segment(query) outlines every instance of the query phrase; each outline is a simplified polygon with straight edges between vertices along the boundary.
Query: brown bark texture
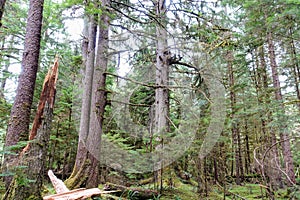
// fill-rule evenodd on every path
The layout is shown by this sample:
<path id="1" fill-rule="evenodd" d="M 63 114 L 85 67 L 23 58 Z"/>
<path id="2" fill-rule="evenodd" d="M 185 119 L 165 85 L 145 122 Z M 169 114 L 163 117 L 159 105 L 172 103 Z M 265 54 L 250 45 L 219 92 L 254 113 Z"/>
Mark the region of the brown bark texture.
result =
<path id="1" fill-rule="evenodd" d="M 236 184 L 240 185 L 243 180 L 243 168 L 241 152 L 241 146 L 240 133 L 237 122 L 236 121 L 236 95 L 234 90 L 235 82 L 233 68 L 232 64 L 233 62 L 233 55 L 231 51 L 228 51 L 226 57 L 228 64 L 229 85 L 230 89 L 231 110 L 231 113 L 230 118 L 232 121 L 232 130 L 233 146 L 235 154 L 235 160 L 236 180 Z"/>
<path id="2" fill-rule="evenodd" d="M 58 59 L 57 57 L 53 66 L 49 71 L 44 81 L 43 88 L 41 93 L 37 112 L 35 116 L 33 124 L 32 129 L 29 136 L 30 140 L 28 144 L 21 153 L 17 163 L 17 164 L 25 167 L 17 171 L 12 182 L 11 183 L 5 197 L 2 199 L 7 199 L 22 200 L 30 198 L 31 199 L 41 199 L 41 190 L 43 183 L 43 179 L 45 172 L 45 166 L 47 154 L 47 149 L 50 137 L 51 130 L 51 126 L 53 115 L 53 111 L 56 89 L 56 84 L 58 76 Z"/>
<path id="3" fill-rule="evenodd" d="M 107 103 L 106 99 L 107 93 L 105 89 L 106 83 L 107 58 L 108 44 L 109 15 L 106 7 L 110 2 L 106 0 L 103 0 L 101 4 L 103 11 L 100 17 L 100 20 L 97 20 L 95 15 L 91 18 L 91 22 L 89 34 L 88 51 L 86 63 L 85 78 L 84 88 L 86 88 L 83 97 L 81 119 L 78 148 L 77 152 L 76 161 L 72 174 L 65 182 L 65 183 L 70 189 L 77 188 L 86 183 L 85 187 L 97 187 L 98 183 L 99 175 L 100 146 L 102 130 L 102 125 L 104 117 L 105 107 Z M 96 21 L 98 21 L 99 32 L 97 53 L 95 62 L 95 54 L 96 34 L 97 26 Z M 99 5 L 95 5 L 96 8 Z"/>
<path id="4" fill-rule="evenodd" d="M 272 127 L 267 126 L 272 120 L 272 112 L 268 106 L 265 106 L 270 104 L 271 98 L 269 92 L 270 90 L 268 82 L 267 66 L 265 58 L 264 46 L 260 46 L 258 50 L 258 54 L 259 60 L 257 68 L 258 68 L 258 76 L 260 79 L 261 84 L 259 86 L 260 95 L 259 102 L 260 104 L 264 105 L 264 112 L 268 114 L 261 113 L 261 121 L 263 136 L 262 144 L 266 144 L 271 145 L 276 142 L 276 134 Z M 275 188 L 282 185 L 282 179 L 280 174 L 278 170 L 277 170 L 272 166 L 276 166 L 279 161 L 279 154 L 278 147 L 274 146 L 271 150 L 266 156 L 267 156 L 266 162 L 261 164 L 263 165 L 260 171 L 262 176 L 263 177 L 268 176 L 268 184 L 271 188 Z M 266 147 L 261 147 L 261 155 L 266 151 Z"/>
<path id="5" fill-rule="evenodd" d="M 293 39 L 293 32 L 292 28 L 289 28 L 289 35 L 291 39 L 290 40 L 290 47 L 292 63 L 292 71 L 295 84 L 295 91 L 297 95 L 298 100 L 297 105 L 300 112 L 300 91 L 299 87 L 300 79 L 299 62 L 297 58 L 297 55 L 295 43 Z"/>
<path id="6" fill-rule="evenodd" d="M 19 79 L 16 94 L 15 100 L 11 111 L 5 143 L 5 147 L 8 151 L 10 147 L 17 144 L 20 140 L 26 140 L 29 131 L 30 115 L 37 73 L 39 61 L 40 45 L 41 35 L 41 31 L 43 14 L 43 0 L 30 0 L 29 7 L 26 30 L 24 50 L 23 54 L 22 63 L 22 70 Z M 16 156 L 12 155 L 6 155 L 4 162 L 4 168 L 9 170 L 16 160 Z M 4 178 L 5 180 L 6 188 L 10 184 L 11 180 L 10 176 Z"/>
<path id="7" fill-rule="evenodd" d="M 286 184 L 291 185 L 296 183 L 295 176 L 293 160 L 291 149 L 289 136 L 288 133 L 287 120 L 285 116 L 285 108 L 283 102 L 283 96 L 281 92 L 281 88 L 279 78 L 278 71 L 278 67 L 276 62 L 275 47 L 273 43 L 272 33 L 268 31 L 267 38 L 268 45 L 269 51 L 269 56 L 272 74 L 273 84 L 273 86 L 275 90 L 275 101 L 276 99 L 279 105 L 279 118 L 280 118 L 278 122 L 281 124 L 279 126 L 281 144 L 284 161 L 285 172 L 287 173 L 287 178 L 288 180 Z M 279 166 L 273 166 L 276 167 L 281 167 Z"/>
<path id="8" fill-rule="evenodd" d="M 104 118 L 105 108 L 107 104 L 106 76 L 106 73 L 108 65 L 108 50 L 109 46 L 108 43 L 109 35 L 108 37 L 109 29 L 109 23 L 110 19 L 109 15 L 109 11 L 106 7 L 110 5 L 110 0 L 102 0 L 101 4 L 103 12 L 100 17 L 98 25 L 99 29 L 97 53 L 94 71 L 94 76 L 92 86 L 92 91 L 91 108 L 90 117 L 89 132 L 86 143 L 89 148 L 91 160 L 91 170 L 89 175 L 87 187 L 97 187 L 99 178 L 99 169 L 100 153 L 101 145 L 102 129 Z"/>

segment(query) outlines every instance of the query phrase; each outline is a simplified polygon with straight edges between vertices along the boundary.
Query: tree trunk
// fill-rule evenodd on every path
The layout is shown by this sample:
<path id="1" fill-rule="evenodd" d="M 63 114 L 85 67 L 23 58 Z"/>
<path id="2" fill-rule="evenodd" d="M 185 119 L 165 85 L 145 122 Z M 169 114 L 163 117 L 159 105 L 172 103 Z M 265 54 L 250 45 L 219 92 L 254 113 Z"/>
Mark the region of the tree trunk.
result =
<path id="1" fill-rule="evenodd" d="M 233 56 L 231 51 L 228 51 L 226 57 L 226 58 L 228 62 L 229 85 L 230 89 L 231 111 L 230 119 L 231 119 L 232 126 L 231 131 L 232 129 L 233 146 L 235 154 L 235 160 L 236 180 L 236 184 L 240 185 L 242 181 L 243 177 L 243 167 L 241 159 L 241 143 L 239 130 L 235 115 L 236 111 L 236 97 L 234 89 L 235 84 L 233 68 L 232 64 L 233 62 Z"/>
<path id="2" fill-rule="evenodd" d="M 280 133 L 281 145 L 283 153 L 285 168 L 285 170 L 287 174 L 290 181 L 287 181 L 288 185 L 291 185 L 291 182 L 296 184 L 295 177 L 294 168 L 292 155 L 289 136 L 288 135 L 288 130 L 287 123 L 285 115 L 285 108 L 283 102 L 283 97 L 281 92 L 280 81 L 279 83 L 278 67 L 276 61 L 275 50 L 274 43 L 273 45 L 272 33 L 268 31 L 267 35 L 267 39 L 269 51 L 269 56 L 272 74 L 273 86 L 275 90 L 275 100 L 278 101 L 279 107 L 279 118 L 280 118 L 278 122 L 280 123 L 279 128 Z"/>
<path id="3" fill-rule="evenodd" d="M 100 150 L 102 131 L 105 109 L 107 102 L 106 79 L 106 74 L 108 62 L 108 43 L 109 35 L 108 37 L 109 29 L 109 16 L 108 12 L 107 7 L 110 3 L 110 0 L 102 0 L 101 4 L 103 11 L 98 24 L 99 32 L 96 61 L 94 71 L 93 87 L 90 117 L 89 133 L 87 145 L 93 149 L 89 149 L 92 155 L 92 168 L 91 175 L 88 179 L 88 186 L 93 187 L 97 187 L 98 183 L 99 175 L 99 170 Z"/>
<path id="4" fill-rule="evenodd" d="M 297 57 L 296 49 L 293 38 L 293 32 L 292 28 L 289 28 L 289 34 L 291 39 L 290 42 L 290 47 L 292 63 L 292 71 L 294 79 L 295 85 L 295 91 L 297 95 L 297 101 L 298 99 L 297 105 L 300 112 L 300 93 L 299 84 L 300 80 L 299 63 Z"/>
<path id="5" fill-rule="evenodd" d="M 76 158 L 75 167 L 79 168 L 83 163 L 85 159 L 87 152 L 87 150 L 85 146 L 89 132 L 90 116 L 91 106 L 92 90 L 92 86 L 94 75 L 95 50 L 96 43 L 97 27 L 97 22 L 96 16 L 91 16 L 90 18 L 89 27 L 88 52 L 86 59 L 86 64 L 84 78 L 84 87 L 82 99 L 81 115 L 80 122 L 79 136 L 79 140 Z"/>
<path id="6" fill-rule="evenodd" d="M 84 21 L 83 34 L 82 32 L 83 37 L 82 44 L 82 49 L 81 47 L 82 52 L 83 68 L 84 68 L 82 74 L 85 74 L 85 68 L 89 53 L 89 40 L 93 38 L 89 38 L 89 21 L 90 21 L 88 17 L 88 16 L 85 15 L 84 17 Z M 96 38 L 95 34 L 93 34 L 95 38 Z M 94 30 L 95 32 L 98 30 Z M 95 48 L 95 43 L 94 46 Z M 94 17 L 96 17 L 95 15 Z M 92 28 L 91 30 L 93 30 Z"/>
<path id="7" fill-rule="evenodd" d="M 2 17 L 4 12 L 4 8 L 5 6 L 6 0 L 0 0 L 0 29 L 2 25 Z"/>
<path id="8" fill-rule="evenodd" d="M 83 88 L 83 92 L 81 110 L 80 126 L 79 131 L 79 139 L 74 167 L 71 175 L 65 182 L 68 188 L 72 189 L 80 187 L 86 180 L 88 176 L 89 172 L 89 166 L 91 161 L 88 160 L 89 154 L 86 144 L 88 138 L 90 121 L 91 104 L 92 94 L 92 86 L 94 74 L 95 52 L 96 41 L 97 29 L 97 15 L 93 15 L 88 18 L 90 20 L 85 20 L 85 23 L 88 23 L 87 27 L 88 27 L 88 38 L 84 38 L 83 45 L 83 57 L 85 66 L 84 75 Z"/>
<path id="9" fill-rule="evenodd" d="M 8 69 L 10 65 L 10 61 L 7 57 L 7 61 L 6 61 L 2 59 L 4 58 L 3 54 L 0 54 L 0 64 L 4 61 L 4 69 L 2 71 L 2 77 L 0 81 L 0 101 L 1 99 L 5 100 L 5 98 L 4 93 L 7 81 L 8 77 L 9 78 L 8 74 L 11 73 L 8 70 Z M 8 48 L 14 49 L 13 48 L 14 46 L 15 36 L 11 36 L 8 42 Z M 5 38 L 6 40 L 5 36 L 3 39 L 3 43 L 1 47 L 3 50 L 5 46 Z"/>
<path id="10" fill-rule="evenodd" d="M 159 144 L 156 148 L 160 153 L 160 160 L 162 161 L 163 157 L 163 140 L 165 132 L 169 131 L 169 125 L 168 121 L 169 111 L 169 93 L 168 89 L 169 73 L 169 65 L 170 51 L 168 47 L 167 40 L 166 19 L 167 21 L 166 10 L 166 5 L 164 0 L 158 0 L 155 5 L 156 7 L 156 15 L 159 23 L 156 26 L 156 37 L 157 41 L 156 52 L 156 78 L 155 101 L 155 107 L 154 128 L 154 132 L 160 135 L 156 139 Z M 156 182 L 160 185 L 160 190 L 162 190 L 162 174 L 163 164 L 164 163 L 160 162 L 159 166 L 157 166 Z"/>
<path id="11" fill-rule="evenodd" d="M 14 104 L 12 108 L 6 136 L 5 145 L 6 149 L 18 143 L 20 139 L 26 140 L 29 130 L 30 114 L 34 91 L 37 71 L 39 62 L 40 42 L 41 36 L 41 32 L 43 13 L 43 0 L 30 0 L 27 22 L 26 30 L 24 51 L 22 61 L 22 71 L 19 78 Z M 11 166 L 15 165 L 16 156 L 10 155 L 5 156 L 4 166 L 8 171 L 11 170 Z M 5 177 L 5 184 L 8 189 L 12 177 L 8 176 L 9 177 Z"/>
<path id="12" fill-rule="evenodd" d="M 267 67 L 265 58 L 264 47 L 260 46 L 258 52 L 259 61 L 258 70 L 258 74 L 260 78 L 261 84 L 259 89 L 261 98 L 259 99 L 259 103 L 263 105 L 263 108 L 267 116 L 261 116 L 262 129 L 263 135 L 262 146 L 265 145 L 270 146 L 274 143 L 276 143 L 276 134 L 272 128 L 268 128 L 268 124 L 272 121 L 271 111 L 269 108 L 270 101 L 271 98 L 269 92 L 270 88 L 269 87 L 268 80 Z M 279 161 L 279 154 L 277 145 L 272 148 L 267 156 L 267 163 L 262 163 L 264 166 L 263 170 L 265 174 L 269 177 L 269 183 L 270 187 L 275 188 L 279 186 L 277 185 L 282 185 L 282 180 L 279 171 L 271 167 L 278 165 Z M 265 154 L 266 148 L 261 147 L 261 154 Z"/>
<path id="13" fill-rule="evenodd" d="M 84 92 L 82 107 L 79 141 L 75 166 L 71 175 L 65 182 L 68 188 L 72 189 L 78 187 L 86 181 L 86 187 L 97 187 L 98 185 L 100 150 L 102 129 L 102 125 L 104 117 L 105 107 L 107 103 L 106 99 L 107 93 L 105 89 L 106 83 L 106 75 L 105 73 L 107 69 L 108 43 L 109 17 L 107 11 L 108 0 L 103 0 L 101 4 L 103 12 L 100 17 L 98 26 L 99 28 L 99 34 L 97 51 L 96 62 L 95 64 L 95 53 L 90 53 L 95 50 L 97 25 L 95 15 L 90 27 L 89 40 L 88 44 L 89 48 L 87 57 L 85 75 L 85 86 L 86 90 Z"/>
<path id="14" fill-rule="evenodd" d="M 33 122 L 32 129 L 29 136 L 29 142 L 26 146 L 21 153 L 17 164 L 26 167 L 18 170 L 6 194 L 3 199 L 6 200 L 14 199 L 15 200 L 34 199 L 38 200 L 41 199 L 41 195 L 45 170 L 46 161 L 51 130 L 51 127 L 53 115 L 53 111 L 56 89 L 56 84 L 58 73 L 58 61 L 57 58 L 53 66 L 49 71 L 45 79 L 38 106 L 37 112 Z"/>
<path id="15" fill-rule="evenodd" d="M 5 99 L 4 93 L 7 79 L 7 77 L 5 73 L 9 71 L 8 70 L 9 64 L 5 64 L 4 69 L 2 71 L 2 80 L 0 80 L 0 102 L 3 98 L 4 101 Z"/>
<path id="16" fill-rule="evenodd" d="M 250 153 L 249 140 L 248 131 L 246 127 L 245 146 L 246 144 L 245 150 L 246 154 L 245 159 L 245 173 L 248 174 L 249 174 L 250 170 L 249 168 L 250 166 L 251 161 L 250 157 Z"/>

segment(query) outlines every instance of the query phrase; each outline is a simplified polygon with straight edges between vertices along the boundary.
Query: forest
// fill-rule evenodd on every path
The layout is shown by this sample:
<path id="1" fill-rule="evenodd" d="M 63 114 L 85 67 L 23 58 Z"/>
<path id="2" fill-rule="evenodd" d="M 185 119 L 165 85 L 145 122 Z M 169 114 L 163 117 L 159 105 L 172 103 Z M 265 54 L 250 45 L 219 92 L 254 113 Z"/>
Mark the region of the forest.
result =
<path id="1" fill-rule="evenodd" d="M 102 199 L 123 200 L 127 199 L 178 200 L 206 199 L 211 200 L 300 199 L 300 0 L 294 0 L 114 0 L 0 0 L 0 196 L 1 200 L 51 200 Z"/>

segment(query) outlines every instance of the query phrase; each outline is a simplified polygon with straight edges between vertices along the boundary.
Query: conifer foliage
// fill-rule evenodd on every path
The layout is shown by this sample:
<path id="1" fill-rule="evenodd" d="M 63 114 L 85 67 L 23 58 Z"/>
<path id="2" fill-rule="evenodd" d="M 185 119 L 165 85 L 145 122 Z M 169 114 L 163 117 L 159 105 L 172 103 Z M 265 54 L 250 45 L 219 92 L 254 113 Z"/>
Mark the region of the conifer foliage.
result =
<path id="1" fill-rule="evenodd" d="M 3 199 L 39 199 L 52 193 L 42 194 L 42 186 L 48 187 L 46 171 L 51 170 L 61 179 L 70 190 L 83 187 L 94 188 L 101 184 L 101 190 L 117 190 L 122 192 L 102 192 L 101 199 L 124 197 L 128 199 L 150 198 L 155 199 L 214 199 L 239 198 L 244 199 L 261 198 L 278 199 L 283 198 L 300 199 L 299 182 L 300 150 L 299 138 L 300 90 L 300 31 L 299 0 L 229 1 L 194 1 L 88 0 L 84 1 L 70 0 L 57 1 L 51 0 L 26 0 L 10 1 L 0 0 L 0 134 L 3 147 L 3 162 L 1 173 L 6 190 Z M 48 68 L 57 53 L 60 59 L 60 74 L 52 91 L 42 110 L 38 99 L 43 100 Z M 238 192 L 234 188 L 252 190 L 248 193 Z M 31 135 L 29 130 L 38 130 Z"/>

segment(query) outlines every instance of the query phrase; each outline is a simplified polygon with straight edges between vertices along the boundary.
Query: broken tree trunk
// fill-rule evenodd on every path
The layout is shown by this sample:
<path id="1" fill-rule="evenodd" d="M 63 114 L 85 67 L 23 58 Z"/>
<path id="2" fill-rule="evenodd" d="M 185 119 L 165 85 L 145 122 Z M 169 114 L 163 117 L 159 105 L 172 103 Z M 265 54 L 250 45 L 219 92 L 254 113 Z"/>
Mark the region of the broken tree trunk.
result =
<path id="1" fill-rule="evenodd" d="M 48 175 L 55 190 L 57 194 L 64 193 L 64 192 L 68 192 L 70 191 L 65 185 L 62 180 L 58 179 L 54 174 L 52 170 L 49 170 L 48 173 Z"/>
<path id="2" fill-rule="evenodd" d="M 59 194 L 56 194 L 44 197 L 43 200 L 83 200 L 93 196 L 100 196 L 103 192 L 99 190 L 101 189 L 95 188 L 89 189 L 79 188 L 81 189 L 77 189 L 70 191 Z"/>
<path id="3" fill-rule="evenodd" d="M 43 177 L 45 173 L 45 164 L 48 144 L 50 136 L 51 128 L 51 123 L 53 115 L 53 111 L 55 95 L 56 91 L 56 84 L 58 76 L 58 58 L 56 58 L 53 66 L 49 70 L 48 74 L 45 78 L 37 110 L 29 137 L 29 141 L 27 145 L 20 154 L 19 159 L 17 165 L 20 166 L 16 172 L 7 192 L 2 199 L 12 200 L 10 199 L 19 200 L 30 199 L 34 200 L 36 199 L 41 200 L 41 190 L 43 182 Z"/>
<path id="4" fill-rule="evenodd" d="M 75 189 L 70 191 L 63 182 L 63 181 L 59 179 L 55 176 L 51 170 L 49 170 L 48 173 L 48 175 L 54 187 L 57 194 L 47 196 L 43 197 L 43 200 L 82 200 L 90 197 L 99 196 L 102 194 L 106 194 L 115 192 L 117 191 L 101 191 L 101 190 L 97 188 L 87 189 L 83 188 Z"/>

